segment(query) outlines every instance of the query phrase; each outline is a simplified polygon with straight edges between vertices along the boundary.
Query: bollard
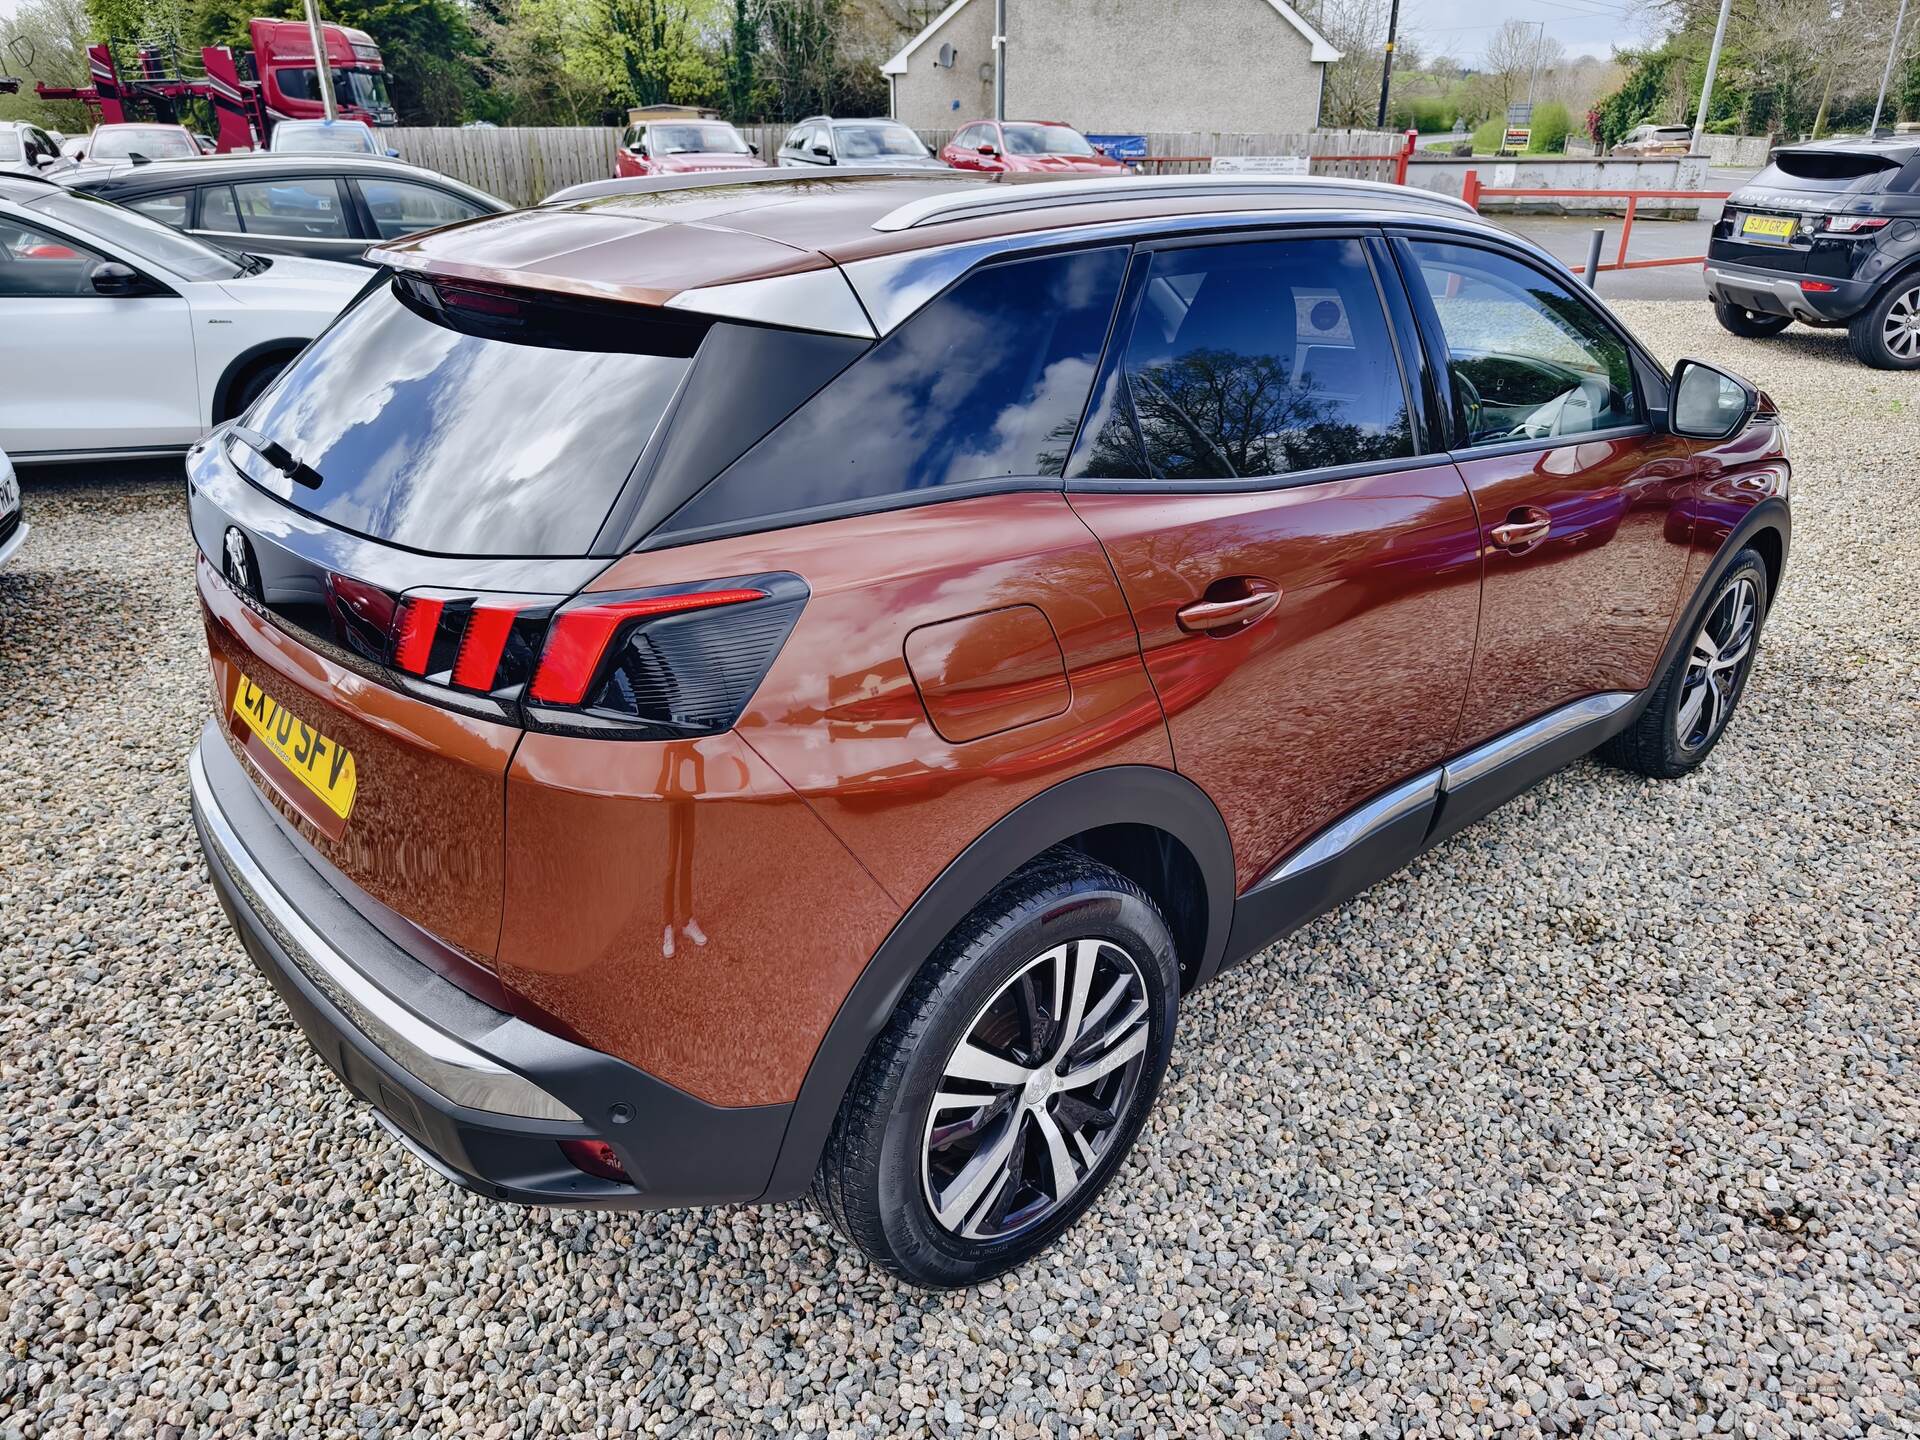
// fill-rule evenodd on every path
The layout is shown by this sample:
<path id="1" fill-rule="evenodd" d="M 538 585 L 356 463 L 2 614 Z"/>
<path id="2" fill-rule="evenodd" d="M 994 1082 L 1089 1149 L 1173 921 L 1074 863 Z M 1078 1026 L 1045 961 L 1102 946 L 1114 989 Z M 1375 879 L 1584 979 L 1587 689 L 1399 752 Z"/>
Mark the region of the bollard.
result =
<path id="1" fill-rule="evenodd" d="M 1604 228 L 1596 228 L 1592 233 L 1584 274 L 1584 281 L 1589 289 L 1595 288 L 1605 233 Z"/>

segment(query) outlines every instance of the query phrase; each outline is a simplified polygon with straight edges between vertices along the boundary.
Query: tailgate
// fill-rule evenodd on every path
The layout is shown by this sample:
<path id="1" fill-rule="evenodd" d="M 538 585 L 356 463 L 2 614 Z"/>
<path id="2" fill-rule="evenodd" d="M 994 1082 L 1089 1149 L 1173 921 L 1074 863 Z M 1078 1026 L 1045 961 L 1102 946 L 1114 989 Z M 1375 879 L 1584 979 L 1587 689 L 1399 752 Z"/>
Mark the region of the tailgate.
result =
<path id="1" fill-rule="evenodd" d="M 506 770 L 522 734 L 516 716 L 478 696 L 454 705 L 409 691 L 409 678 L 392 671 L 388 638 L 401 595 L 461 580 L 480 591 L 531 589 L 528 579 L 574 589 L 604 561 L 475 561 L 420 555 L 355 537 L 293 510 L 240 479 L 214 441 L 192 458 L 190 500 L 217 724 L 256 785 L 292 831 L 344 880 L 417 932 L 404 942 L 430 963 L 435 941 L 490 969 L 500 931 Z"/>

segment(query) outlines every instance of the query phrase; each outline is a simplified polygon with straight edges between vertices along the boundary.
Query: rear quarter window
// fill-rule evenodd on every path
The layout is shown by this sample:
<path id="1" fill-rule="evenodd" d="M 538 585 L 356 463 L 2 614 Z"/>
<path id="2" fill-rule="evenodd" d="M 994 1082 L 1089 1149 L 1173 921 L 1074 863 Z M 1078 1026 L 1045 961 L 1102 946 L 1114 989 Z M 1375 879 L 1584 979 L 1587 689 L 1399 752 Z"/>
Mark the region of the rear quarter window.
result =
<path id="1" fill-rule="evenodd" d="M 1127 247 L 1109 247 L 991 265 L 972 272 L 870 350 L 676 513 L 663 528 L 670 533 L 734 528 L 775 516 L 890 502 L 977 482 L 1060 476 L 1087 398 L 1126 266 Z"/>

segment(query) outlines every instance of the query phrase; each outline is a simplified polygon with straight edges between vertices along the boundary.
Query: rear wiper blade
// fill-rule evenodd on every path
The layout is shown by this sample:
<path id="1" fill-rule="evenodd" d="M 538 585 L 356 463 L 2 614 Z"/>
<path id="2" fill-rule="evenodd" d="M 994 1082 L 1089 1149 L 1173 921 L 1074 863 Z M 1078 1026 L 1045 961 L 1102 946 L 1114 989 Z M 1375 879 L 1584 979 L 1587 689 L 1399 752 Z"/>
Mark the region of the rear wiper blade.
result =
<path id="1" fill-rule="evenodd" d="M 308 488 L 319 489 L 323 482 L 320 474 L 299 460 L 277 442 L 246 427 L 234 426 L 229 433 L 258 454 L 274 468 L 285 474 L 296 483 Z"/>

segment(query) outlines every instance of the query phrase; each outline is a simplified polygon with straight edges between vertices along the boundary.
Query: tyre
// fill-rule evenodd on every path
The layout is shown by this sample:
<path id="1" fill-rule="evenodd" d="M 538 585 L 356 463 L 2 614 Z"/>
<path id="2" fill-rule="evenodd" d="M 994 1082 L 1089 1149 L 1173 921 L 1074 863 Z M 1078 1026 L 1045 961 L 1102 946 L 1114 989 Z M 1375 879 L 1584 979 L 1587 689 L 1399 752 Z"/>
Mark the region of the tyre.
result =
<path id="1" fill-rule="evenodd" d="M 1731 304 L 1716 297 L 1713 304 L 1715 315 L 1722 327 L 1735 335 L 1751 338 L 1762 338 L 1776 335 L 1792 324 L 1791 317 L 1771 315 Z"/>
<path id="2" fill-rule="evenodd" d="M 1920 273 L 1911 273 L 1893 282 L 1876 300 L 1848 322 L 1848 346 L 1856 358 L 1872 368 L 1904 370 L 1920 369 Z"/>
<path id="3" fill-rule="evenodd" d="M 243 415 L 278 376 L 293 357 L 289 354 L 266 359 L 255 364 L 238 380 L 228 394 L 223 414 L 215 418 L 217 423 Z"/>
<path id="4" fill-rule="evenodd" d="M 1678 778 L 1700 765 L 1722 737 L 1750 674 L 1768 604 L 1768 577 L 1764 562 L 1755 550 L 1742 550 L 1718 584 L 1689 644 L 1677 655 L 1634 724 L 1602 745 L 1600 757 L 1623 769 L 1653 778 Z"/>
<path id="5" fill-rule="evenodd" d="M 1004 882 L 958 926 L 912 982 L 887 1027 L 872 1045 L 842 1103 L 815 1177 L 814 1200 L 837 1228 L 875 1263 L 916 1285 L 938 1288 L 976 1284 L 1047 1248 L 1088 1207 L 1121 1165 L 1155 1099 L 1170 1053 L 1180 990 L 1174 942 L 1159 909 L 1138 886 L 1113 870 L 1068 852 L 1054 852 Z"/>

